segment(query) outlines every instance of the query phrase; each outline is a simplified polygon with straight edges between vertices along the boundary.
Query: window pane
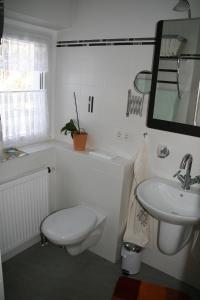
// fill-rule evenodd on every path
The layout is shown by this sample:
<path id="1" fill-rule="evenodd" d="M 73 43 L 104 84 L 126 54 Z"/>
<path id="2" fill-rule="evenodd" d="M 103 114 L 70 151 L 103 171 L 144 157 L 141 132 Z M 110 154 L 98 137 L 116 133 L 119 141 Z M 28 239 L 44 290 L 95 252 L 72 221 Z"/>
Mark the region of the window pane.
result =
<path id="1" fill-rule="evenodd" d="M 47 51 L 46 47 L 42 44 L 31 42 L 22 41 L 14 39 L 2 39 L 2 45 L 0 48 L 0 91 L 11 91 L 40 90 L 40 74 L 46 71 L 47 57 Z"/>
<path id="2" fill-rule="evenodd" d="M 25 71 L 27 72 L 13 71 L 8 71 L 6 72 L 2 70 L 0 70 L 0 87 L 1 91 L 20 91 L 35 90 L 39 90 L 40 88 L 40 73 L 38 72 L 31 72 Z"/>
<path id="3" fill-rule="evenodd" d="M 0 93 L 0 111 L 2 122 L 3 136 L 4 142 L 11 144 L 12 142 L 16 143 L 33 142 L 42 139 L 47 138 L 48 134 L 48 116 L 46 95 L 46 91 L 42 91 L 28 92 L 10 92 Z"/>
<path id="4" fill-rule="evenodd" d="M 47 47 L 44 43 L 32 42 L 10 38 L 3 39 L 2 45 L 0 48 L 0 111 L 2 123 L 4 142 L 8 144 L 23 144 L 40 140 L 48 138 L 48 115 L 47 94 L 43 84 L 44 82 L 44 74 L 47 70 L 48 54 Z"/>

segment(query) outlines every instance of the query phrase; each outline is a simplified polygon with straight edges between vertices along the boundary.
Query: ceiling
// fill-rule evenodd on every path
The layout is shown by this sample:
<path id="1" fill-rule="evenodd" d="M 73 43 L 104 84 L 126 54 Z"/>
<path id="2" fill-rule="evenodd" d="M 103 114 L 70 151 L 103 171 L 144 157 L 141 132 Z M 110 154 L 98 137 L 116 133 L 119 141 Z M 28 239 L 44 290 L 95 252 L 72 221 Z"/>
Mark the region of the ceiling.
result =
<path id="1" fill-rule="evenodd" d="M 73 13 L 76 2 L 76 0 L 36 0 L 32 1 L 30 0 L 5 0 L 5 16 L 12 19 L 29 23 L 35 25 L 41 26 L 55 30 L 60 30 L 71 27 Z"/>

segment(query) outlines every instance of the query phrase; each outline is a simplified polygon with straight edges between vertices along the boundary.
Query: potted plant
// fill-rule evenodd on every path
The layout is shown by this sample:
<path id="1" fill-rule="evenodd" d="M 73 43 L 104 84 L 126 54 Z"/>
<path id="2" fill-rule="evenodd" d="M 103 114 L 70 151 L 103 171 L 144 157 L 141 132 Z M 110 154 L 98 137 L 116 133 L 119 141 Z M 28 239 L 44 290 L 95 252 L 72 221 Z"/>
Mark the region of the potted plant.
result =
<path id="1" fill-rule="evenodd" d="M 69 122 L 65 124 L 63 128 L 61 128 L 61 132 L 65 132 L 64 133 L 66 136 L 69 132 L 70 133 L 73 140 L 73 144 L 74 150 L 79 151 L 84 151 L 86 146 L 87 136 L 87 134 L 80 126 L 77 106 L 76 95 L 74 91 L 74 99 L 76 111 L 76 121 L 77 125 L 75 125 L 75 123 L 73 119 L 69 119 L 71 120 Z"/>

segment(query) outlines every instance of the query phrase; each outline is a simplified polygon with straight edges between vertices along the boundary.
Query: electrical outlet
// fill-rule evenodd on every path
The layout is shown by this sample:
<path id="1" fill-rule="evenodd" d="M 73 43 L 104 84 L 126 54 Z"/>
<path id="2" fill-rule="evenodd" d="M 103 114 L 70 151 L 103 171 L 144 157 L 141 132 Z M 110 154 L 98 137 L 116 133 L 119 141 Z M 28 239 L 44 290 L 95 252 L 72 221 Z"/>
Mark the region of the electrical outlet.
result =
<path id="1" fill-rule="evenodd" d="M 132 136 L 131 132 L 127 131 L 125 131 L 118 129 L 115 134 L 116 139 L 123 142 L 130 142 L 132 138 Z"/>
<path id="2" fill-rule="evenodd" d="M 124 140 L 127 141 L 129 140 L 129 134 L 130 133 L 126 132 L 124 134 Z"/>
<path id="3" fill-rule="evenodd" d="M 116 133 L 116 137 L 119 141 L 120 140 L 123 138 L 123 134 L 122 133 L 119 129 Z"/>

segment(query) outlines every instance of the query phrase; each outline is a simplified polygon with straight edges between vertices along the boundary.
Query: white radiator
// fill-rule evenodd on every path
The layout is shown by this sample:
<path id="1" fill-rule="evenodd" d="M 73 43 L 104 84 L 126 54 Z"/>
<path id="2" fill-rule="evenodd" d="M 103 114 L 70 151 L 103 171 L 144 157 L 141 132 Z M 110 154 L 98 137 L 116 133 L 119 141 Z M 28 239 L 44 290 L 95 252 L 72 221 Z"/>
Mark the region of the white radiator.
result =
<path id="1" fill-rule="evenodd" d="M 48 175 L 47 168 L 29 175 L 0 185 L 0 247 L 2 255 L 6 254 L 34 238 L 40 233 L 40 224 L 44 217 L 49 214 L 48 195 Z"/>

